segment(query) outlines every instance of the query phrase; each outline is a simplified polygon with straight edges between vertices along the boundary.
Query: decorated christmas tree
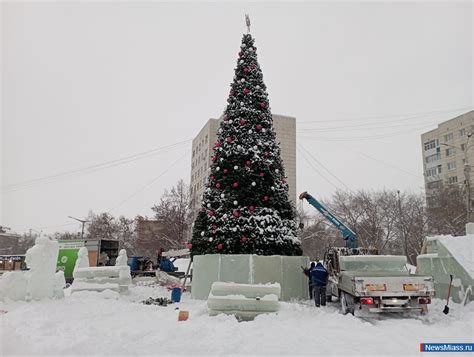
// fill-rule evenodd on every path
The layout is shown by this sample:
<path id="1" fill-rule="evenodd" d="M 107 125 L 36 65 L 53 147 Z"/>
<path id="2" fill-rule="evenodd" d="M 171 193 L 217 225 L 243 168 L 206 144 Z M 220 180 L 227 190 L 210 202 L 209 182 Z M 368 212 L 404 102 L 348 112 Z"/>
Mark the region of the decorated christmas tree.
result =
<path id="1" fill-rule="evenodd" d="M 295 211 L 288 199 L 288 185 L 285 180 L 284 170 L 279 147 L 276 141 L 271 112 L 261 69 L 258 63 L 254 40 L 249 33 L 243 36 L 234 77 L 223 118 L 218 131 L 218 139 L 213 148 L 214 153 L 201 209 L 194 223 L 191 245 L 191 254 L 196 255 L 219 253 L 227 254 L 290 255 L 302 255 L 302 250 L 296 236 Z"/>

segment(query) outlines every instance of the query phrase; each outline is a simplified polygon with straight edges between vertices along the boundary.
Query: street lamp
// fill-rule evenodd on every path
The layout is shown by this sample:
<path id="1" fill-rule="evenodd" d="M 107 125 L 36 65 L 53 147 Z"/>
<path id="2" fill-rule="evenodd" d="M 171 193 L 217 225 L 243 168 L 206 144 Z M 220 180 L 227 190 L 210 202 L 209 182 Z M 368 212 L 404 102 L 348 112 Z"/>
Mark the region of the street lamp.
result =
<path id="1" fill-rule="evenodd" d="M 70 216 L 67 217 L 75 220 L 81 222 L 82 226 L 81 235 L 81 239 L 83 239 L 84 229 L 85 223 L 90 221 L 86 220 L 83 220 Z"/>
<path id="2" fill-rule="evenodd" d="M 469 141 L 473 134 L 469 132 L 467 135 L 467 138 L 464 149 L 460 147 L 453 145 L 445 143 L 439 143 L 442 145 L 458 149 L 464 152 L 464 171 L 466 190 L 466 203 L 467 223 L 471 222 L 472 211 L 471 206 L 471 195 L 470 172 L 470 167 L 467 154 L 470 147 L 474 146 L 474 144 L 469 147 Z"/>

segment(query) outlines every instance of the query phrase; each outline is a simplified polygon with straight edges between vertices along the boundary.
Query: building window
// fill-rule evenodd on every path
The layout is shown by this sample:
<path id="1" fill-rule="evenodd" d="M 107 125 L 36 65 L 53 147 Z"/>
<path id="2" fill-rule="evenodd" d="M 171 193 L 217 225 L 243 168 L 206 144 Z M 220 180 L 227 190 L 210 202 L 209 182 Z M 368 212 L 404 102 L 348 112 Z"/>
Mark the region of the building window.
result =
<path id="1" fill-rule="evenodd" d="M 466 144 L 461 144 L 461 149 L 464 153 L 466 146 Z"/>
<path id="2" fill-rule="evenodd" d="M 456 162 L 454 161 L 452 162 L 447 163 L 447 167 L 448 171 L 452 171 L 456 169 Z"/>
<path id="3" fill-rule="evenodd" d="M 438 174 L 441 174 L 442 170 L 442 166 L 440 165 L 437 166 L 438 172 Z"/>
<path id="4" fill-rule="evenodd" d="M 445 143 L 450 142 L 453 140 L 453 133 L 447 133 L 449 134 L 445 134 L 444 137 L 444 141 Z"/>
<path id="5" fill-rule="evenodd" d="M 205 141 L 207 144 L 208 140 L 208 135 L 206 135 L 205 137 Z"/>
<path id="6" fill-rule="evenodd" d="M 446 149 L 446 157 L 448 157 L 452 156 L 456 154 L 456 149 L 454 148 L 450 148 Z"/>
<path id="7" fill-rule="evenodd" d="M 435 167 L 433 168 L 431 168 L 427 169 L 426 174 L 427 177 L 435 176 L 437 173 L 437 168 Z"/>
<path id="8" fill-rule="evenodd" d="M 466 159 L 462 159 L 462 164 L 465 165 L 466 165 Z"/>
<path id="9" fill-rule="evenodd" d="M 426 151 L 432 149 L 436 147 L 436 142 L 435 140 L 431 140 L 429 141 L 424 143 L 424 150 Z"/>
<path id="10" fill-rule="evenodd" d="M 441 181 L 435 181 L 427 183 L 427 188 L 430 189 L 437 189 L 441 188 Z"/>
<path id="11" fill-rule="evenodd" d="M 466 135 L 466 129 L 464 128 L 459 130 L 459 134 L 462 138 L 463 137 Z"/>
<path id="12" fill-rule="evenodd" d="M 457 176 L 451 176 L 453 177 L 448 177 L 448 184 L 454 184 L 458 182 L 458 180 Z"/>
<path id="13" fill-rule="evenodd" d="M 430 155 L 425 158 L 426 163 L 430 163 L 436 161 L 440 159 L 440 157 L 439 153 L 431 155 Z"/>

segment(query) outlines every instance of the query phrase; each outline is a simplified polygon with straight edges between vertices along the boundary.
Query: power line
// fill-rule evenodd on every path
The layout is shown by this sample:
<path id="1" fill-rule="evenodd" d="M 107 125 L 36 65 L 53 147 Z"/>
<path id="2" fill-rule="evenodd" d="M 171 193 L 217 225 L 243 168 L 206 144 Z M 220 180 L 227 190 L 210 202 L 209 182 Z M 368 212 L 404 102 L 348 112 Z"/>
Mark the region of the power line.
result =
<path id="1" fill-rule="evenodd" d="M 112 208 L 107 211 L 110 212 L 114 210 L 122 205 L 127 201 L 132 198 L 145 189 L 150 186 L 156 181 L 170 170 L 180 161 L 187 155 L 189 151 L 187 150 L 184 154 L 171 164 L 168 168 L 163 171 L 157 176 L 150 181 L 128 196 L 118 204 Z"/>
<path id="2" fill-rule="evenodd" d="M 303 136 L 299 135 L 299 137 L 313 140 L 318 141 L 354 141 L 369 140 L 373 140 L 390 137 L 400 135 L 411 133 L 415 132 L 421 129 L 426 128 L 432 124 L 419 127 L 413 128 L 409 130 L 389 133 L 385 133 L 374 135 L 354 137 L 355 136 L 347 137 L 325 137 Z"/>
<path id="3" fill-rule="evenodd" d="M 336 185 L 330 180 L 325 177 L 311 162 L 306 156 L 304 152 L 301 150 L 299 146 L 297 146 L 297 149 L 308 164 L 314 171 L 326 181 L 337 189 L 339 189 L 340 188 Z"/>
<path id="4" fill-rule="evenodd" d="M 338 177 L 334 174 L 314 156 L 301 144 L 298 144 L 302 150 L 303 150 L 317 163 L 330 175 L 343 185 L 343 186 L 351 192 L 353 192 L 352 191 L 349 186 L 348 186 Z"/>
<path id="5" fill-rule="evenodd" d="M 415 126 L 419 126 L 423 124 L 429 125 L 433 125 L 433 119 L 428 120 L 430 121 L 425 120 L 421 122 L 405 123 L 393 124 L 387 123 L 391 125 L 375 126 L 371 126 L 375 123 L 367 123 L 355 125 L 346 125 L 331 127 L 307 128 L 299 130 L 298 132 L 316 132 L 351 131 L 366 130 L 387 129 L 400 127 Z M 403 120 L 397 120 L 398 123 Z"/>
<path id="6" fill-rule="evenodd" d="M 440 110 L 424 112 L 412 113 L 399 114 L 383 115 L 365 116 L 355 117 L 349 118 L 351 117 L 337 119 L 323 120 L 303 121 L 299 121 L 298 124 L 311 123 L 334 122 L 354 121 L 356 120 L 377 119 L 401 117 L 405 117 L 410 116 L 414 117 L 419 116 L 424 116 L 432 114 L 443 113 L 455 112 L 457 111 L 472 110 L 472 105 L 468 106 L 454 109 L 446 110 Z"/>
<path id="7" fill-rule="evenodd" d="M 352 147 L 350 148 L 342 144 L 339 144 L 340 147 L 344 147 L 345 148 L 349 151 L 365 157 L 372 160 L 390 167 L 398 170 L 412 176 L 419 178 L 423 178 L 423 176 L 416 174 L 392 164 L 379 159 L 373 157 L 359 151 L 355 150 Z"/>
<path id="8" fill-rule="evenodd" d="M 23 189 L 38 185 L 54 182 L 60 179 L 73 176 L 90 173 L 105 169 L 114 167 L 135 161 L 153 156 L 159 153 L 179 148 L 188 143 L 192 140 L 186 140 L 180 142 L 156 148 L 121 158 L 96 164 L 77 169 L 30 180 L 4 186 L 2 190 L 4 192 L 9 192 Z"/>

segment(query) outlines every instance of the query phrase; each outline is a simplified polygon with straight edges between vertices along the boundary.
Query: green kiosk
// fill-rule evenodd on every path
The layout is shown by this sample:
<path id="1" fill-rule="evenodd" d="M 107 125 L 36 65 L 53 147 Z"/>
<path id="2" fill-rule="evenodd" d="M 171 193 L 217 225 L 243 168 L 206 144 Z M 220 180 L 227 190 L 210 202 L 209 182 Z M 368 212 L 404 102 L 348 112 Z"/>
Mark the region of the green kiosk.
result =
<path id="1" fill-rule="evenodd" d="M 107 266 L 114 265 L 119 251 L 119 242 L 114 240 L 92 239 L 87 240 L 59 240 L 59 251 L 57 263 L 57 268 L 64 271 L 65 279 L 69 282 L 73 280 L 73 272 L 79 249 L 85 247 L 88 249 L 89 263 L 91 267 L 104 265 Z"/>

